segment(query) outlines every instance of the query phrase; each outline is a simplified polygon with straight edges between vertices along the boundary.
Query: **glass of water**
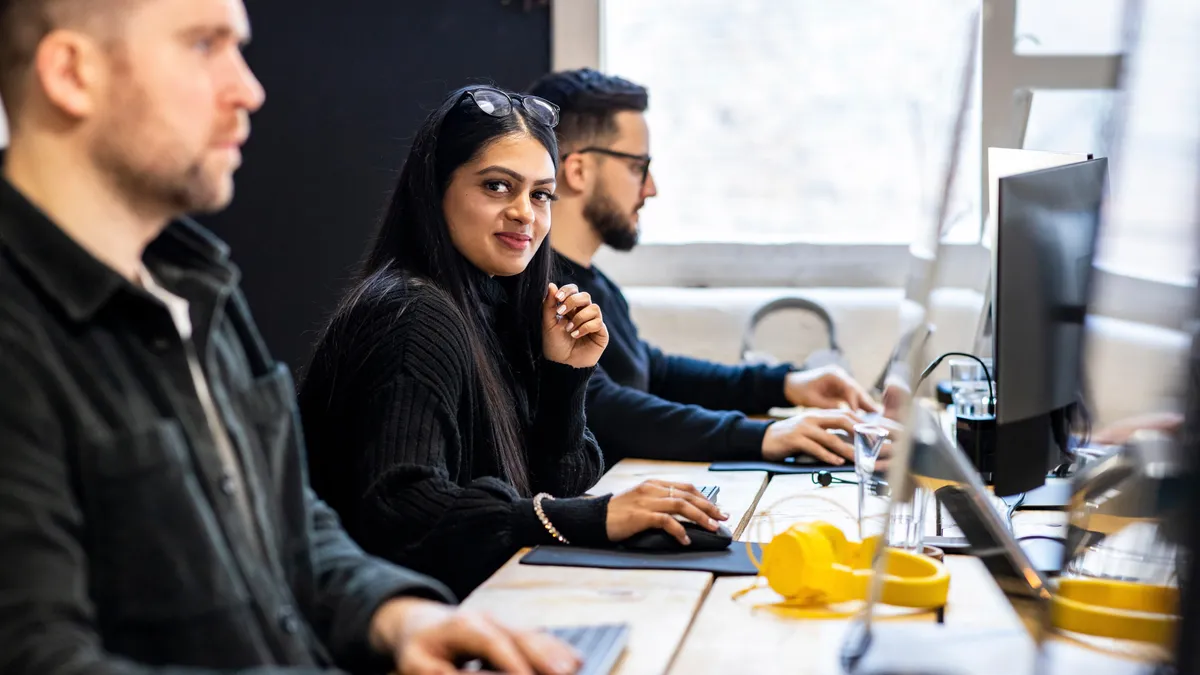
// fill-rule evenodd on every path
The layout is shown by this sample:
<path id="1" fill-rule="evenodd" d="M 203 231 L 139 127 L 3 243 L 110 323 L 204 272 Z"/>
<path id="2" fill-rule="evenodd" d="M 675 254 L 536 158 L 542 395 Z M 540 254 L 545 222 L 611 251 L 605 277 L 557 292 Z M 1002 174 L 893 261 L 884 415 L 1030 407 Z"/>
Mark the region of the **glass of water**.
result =
<path id="1" fill-rule="evenodd" d="M 893 442 L 894 431 L 881 425 L 860 424 L 855 426 L 855 467 L 858 483 L 858 527 L 860 540 L 875 535 L 886 535 L 889 546 L 915 552 L 922 551 L 926 517 L 930 502 L 930 491 L 915 485 L 910 494 L 903 496 L 892 494 L 883 472 L 879 470 L 878 461 L 885 448 Z"/>
<path id="2" fill-rule="evenodd" d="M 963 418 L 984 418 L 993 416 L 992 388 L 989 381 L 993 366 L 990 359 L 982 359 L 983 364 L 972 359 L 959 358 L 950 360 L 950 379 L 955 416 Z M 985 372 L 984 365 L 988 366 Z"/>
<path id="3" fill-rule="evenodd" d="M 890 547 L 918 553 L 923 552 L 926 516 L 930 502 L 930 491 L 918 485 L 914 485 L 909 499 L 902 499 L 894 494 L 891 505 L 888 541 Z"/>
<path id="4" fill-rule="evenodd" d="M 854 426 L 855 469 L 858 485 L 858 532 L 860 540 L 877 533 L 882 533 L 883 514 L 886 514 L 886 501 L 881 498 L 886 495 L 886 485 L 876 470 L 877 461 L 885 446 L 892 442 L 892 431 L 886 427 L 874 424 L 859 424 Z M 878 523 L 873 528 L 871 523 Z"/>

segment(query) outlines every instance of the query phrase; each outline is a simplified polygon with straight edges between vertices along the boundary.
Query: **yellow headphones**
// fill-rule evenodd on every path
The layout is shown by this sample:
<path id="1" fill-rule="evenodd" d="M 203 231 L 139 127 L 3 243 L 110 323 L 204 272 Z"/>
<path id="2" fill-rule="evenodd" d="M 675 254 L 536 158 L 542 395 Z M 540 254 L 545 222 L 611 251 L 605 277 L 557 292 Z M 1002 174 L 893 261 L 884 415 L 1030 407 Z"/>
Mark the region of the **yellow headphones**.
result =
<path id="1" fill-rule="evenodd" d="M 787 599 L 787 605 L 810 607 L 867 598 L 873 573 L 872 566 L 880 537 L 869 537 L 864 542 L 848 541 L 841 529 L 827 522 L 817 521 L 795 525 L 775 537 L 764 547 L 761 562 L 750 553 L 760 575 L 775 592 Z M 883 582 L 882 602 L 895 606 L 932 609 L 946 605 L 950 576 L 942 563 L 922 555 L 895 549 L 887 549 L 887 573 Z"/>
<path id="2" fill-rule="evenodd" d="M 1094 636 L 1154 643 L 1169 647 L 1174 644 L 1179 618 L 1179 591 L 1177 587 L 1160 586 L 1098 578 L 1062 578 L 1058 582 L 1056 591 L 1051 596 L 1051 622 L 1056 628 Z"/>

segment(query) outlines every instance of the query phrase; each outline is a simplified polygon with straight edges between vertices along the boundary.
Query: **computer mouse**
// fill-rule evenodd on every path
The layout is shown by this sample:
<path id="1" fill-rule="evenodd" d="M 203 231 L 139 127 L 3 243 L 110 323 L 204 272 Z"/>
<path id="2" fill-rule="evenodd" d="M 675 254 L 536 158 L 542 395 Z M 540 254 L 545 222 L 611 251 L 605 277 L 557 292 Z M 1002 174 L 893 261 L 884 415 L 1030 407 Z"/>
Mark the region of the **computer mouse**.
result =
<path id="1" fill-rule="evenodd" d="M 728 549 L 732 542 L 732 535 L 729 529 L 722 523 L 715 532 L 689 521 L 680 521 L 692 543 L 686 547 L 672 535 L 662 529 L 652 528 L 636 534 L 622 542 L 621 546 L 627 550 L 651 552 L 687 552 L 718 551 Z"/>

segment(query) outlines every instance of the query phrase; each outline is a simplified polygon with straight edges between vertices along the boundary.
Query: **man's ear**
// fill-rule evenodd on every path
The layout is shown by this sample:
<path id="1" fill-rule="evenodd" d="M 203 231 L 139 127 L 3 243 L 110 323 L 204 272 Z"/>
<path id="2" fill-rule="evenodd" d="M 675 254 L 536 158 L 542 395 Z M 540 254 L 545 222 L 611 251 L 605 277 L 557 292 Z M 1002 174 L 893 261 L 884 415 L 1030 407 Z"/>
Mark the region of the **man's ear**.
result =
<path id="1" fill-rule="evenodd" d="M 98 44 L 91 38 L 79 32 L 61 29 L 53 31 L 44 37 L 37 47 L 34 59 L 34 76 L 38 87 L 51 105 L 70 117 L 81 119 L 92 115 L 97 108 L 106 68 L 106 58 Z"/>
<path id="2" fill-rule="evenodd" d="M 587 190 L 593 178 L 594 168 L 583 153 L 570 153 L 562 161 L 560 169 L 561 176 L 560 187 L 564 187 L 573 192 L 581 193 Z"/>

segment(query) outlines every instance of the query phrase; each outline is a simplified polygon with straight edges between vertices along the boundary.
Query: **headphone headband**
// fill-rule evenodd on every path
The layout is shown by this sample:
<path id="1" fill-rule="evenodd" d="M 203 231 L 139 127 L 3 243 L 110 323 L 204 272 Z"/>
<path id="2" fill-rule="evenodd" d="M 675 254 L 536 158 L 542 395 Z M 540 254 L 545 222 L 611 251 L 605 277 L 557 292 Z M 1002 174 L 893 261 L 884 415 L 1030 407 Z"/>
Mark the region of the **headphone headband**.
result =
<path id="1" fill-rule="evenodd" d="M 1098 578 L 1061 578 L 1051 598 L 1051 624 L 1060 629 L 1095 636 L 1155 643 L 1170 647 L 1175 642 L 1179 620 L 1179 588 L 1169 586 L 1161 586 Z"/>
<path id="2" fill-rule="evenodd" d="M 880 541 L 880 537 L 870 537 L 862 542 L 848 540 L 839 528 L 826 522 L 818 521 L 795 525 L 773 538 L 763 550 L 763 558 L 758 570 L 770 587 L 794 605 L 812 606 L 867 599 L 873 573 L 872 564 Z M 949 588 L 949 574 L 942 563 L 917 553 L 888 548 L 885 552 L 888 558 L 881 600 L 888 605 L 917 608 L 937 608 L 945 605 Z"/>

